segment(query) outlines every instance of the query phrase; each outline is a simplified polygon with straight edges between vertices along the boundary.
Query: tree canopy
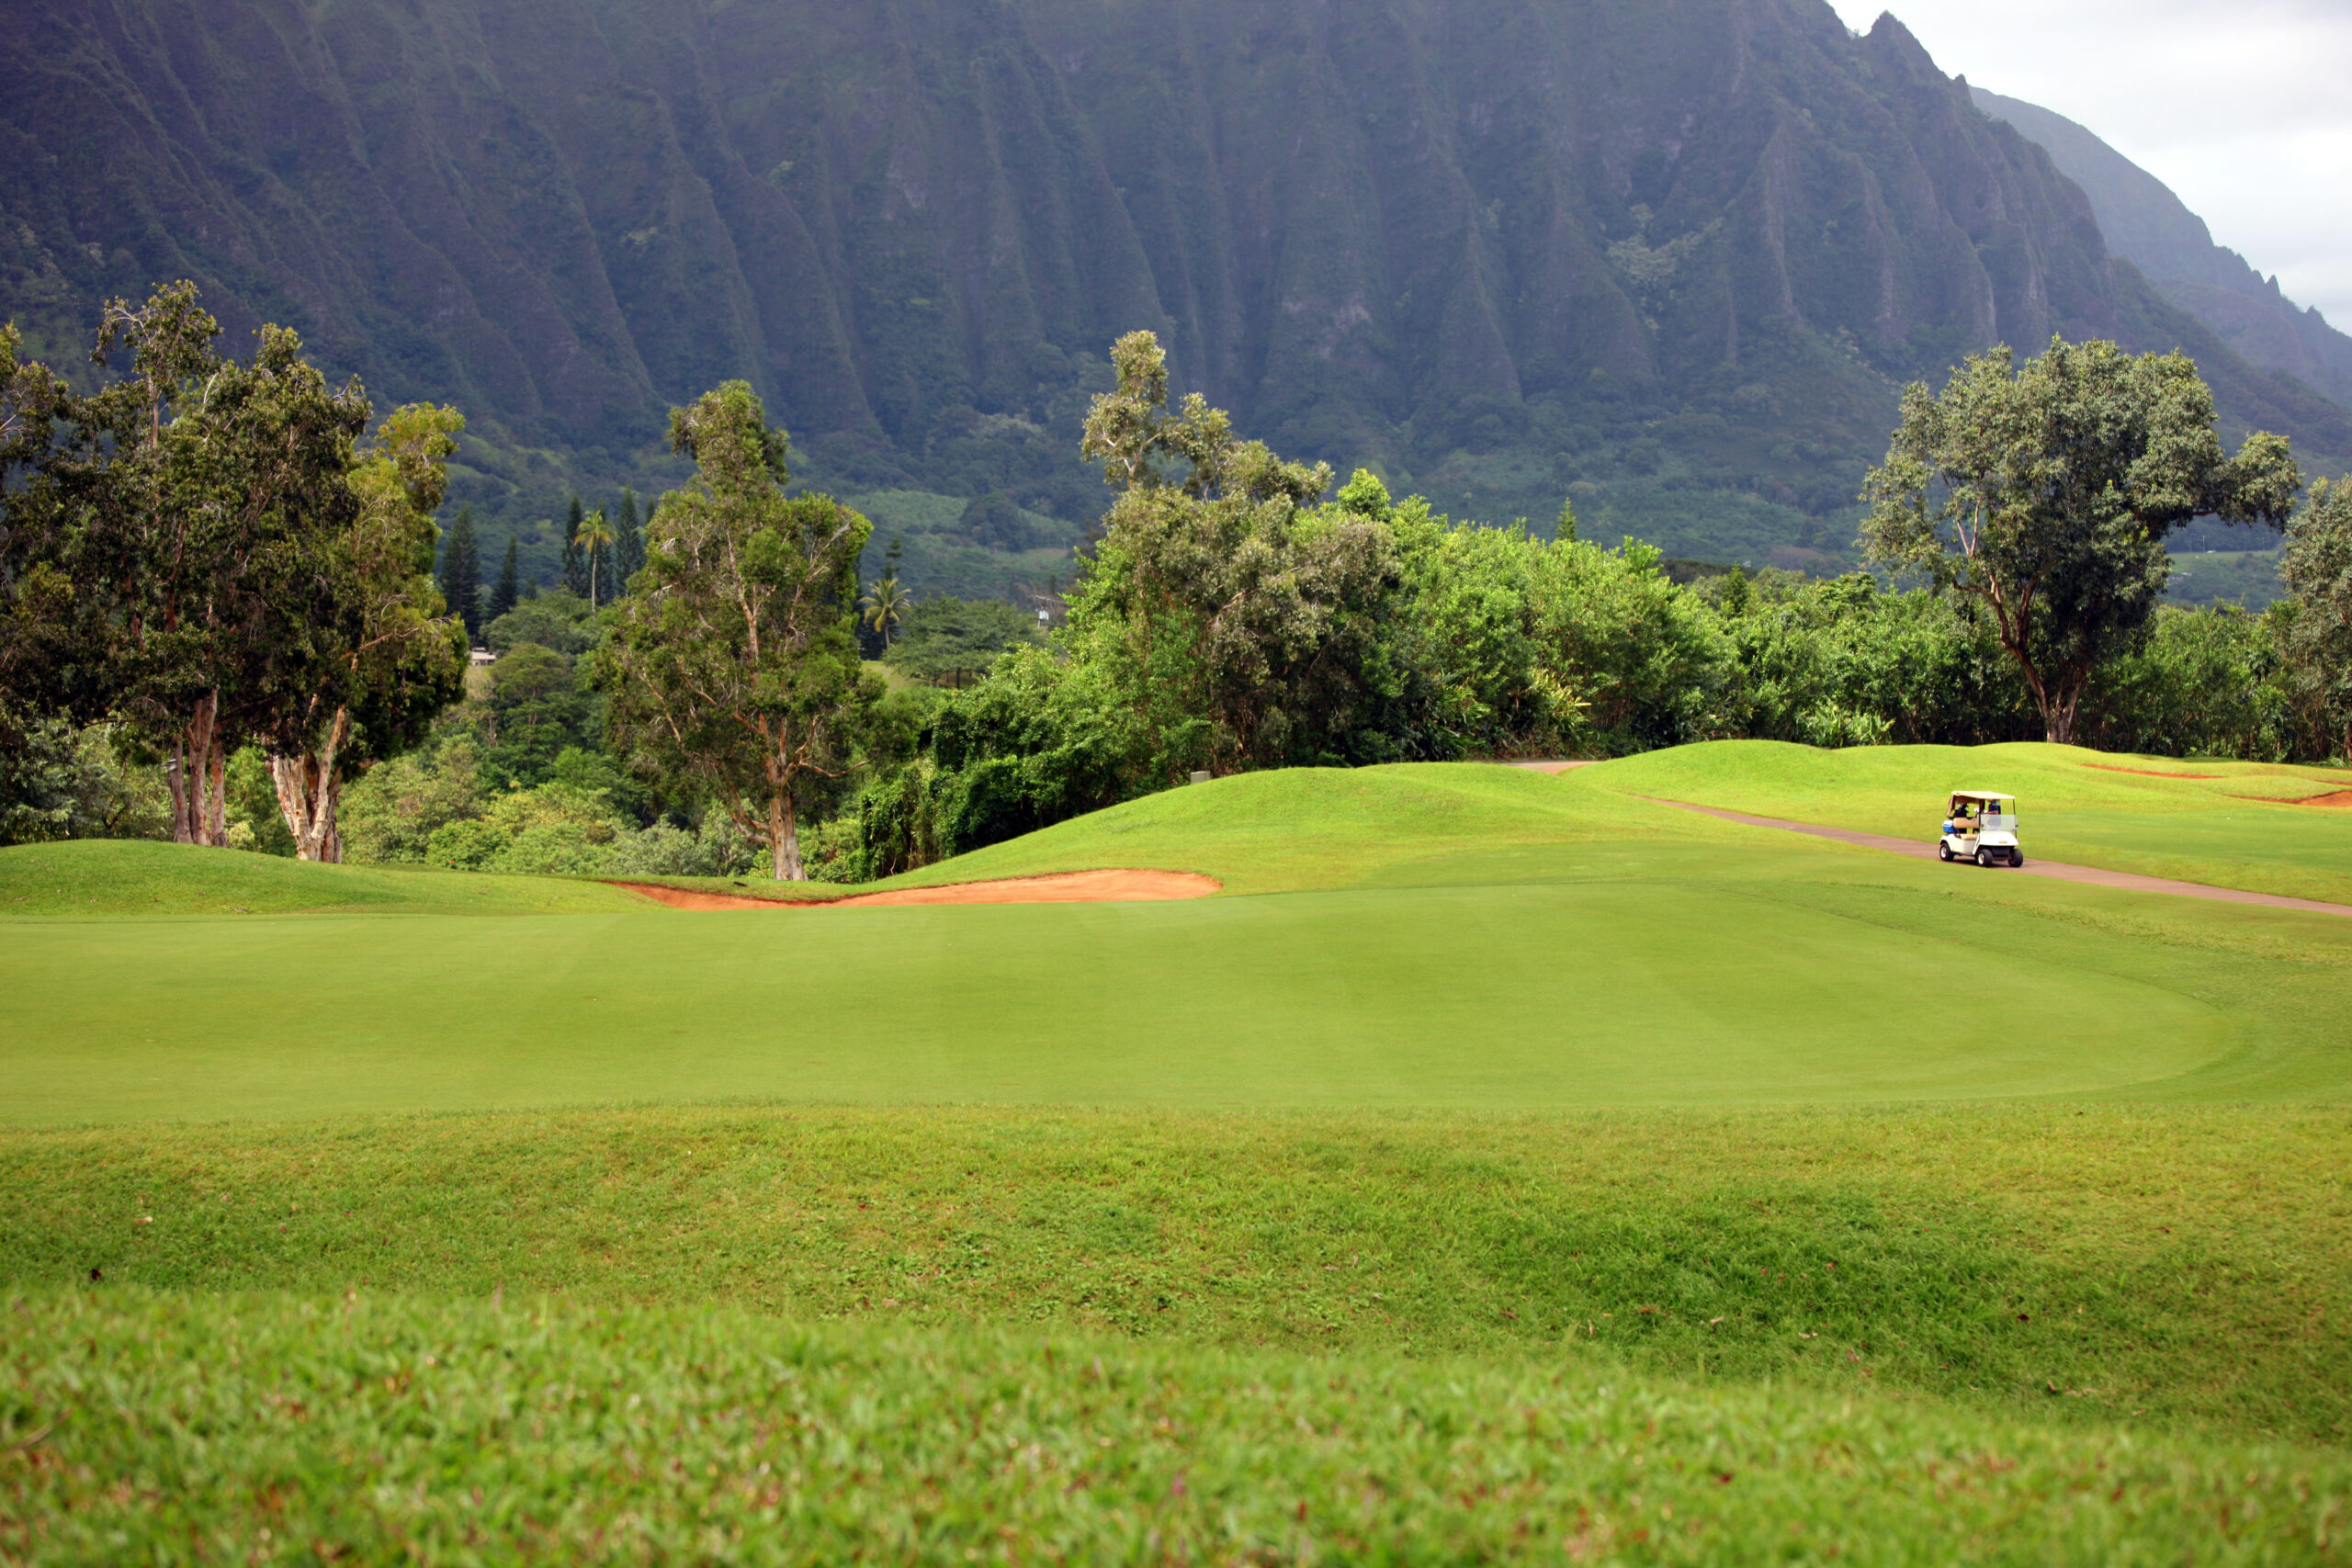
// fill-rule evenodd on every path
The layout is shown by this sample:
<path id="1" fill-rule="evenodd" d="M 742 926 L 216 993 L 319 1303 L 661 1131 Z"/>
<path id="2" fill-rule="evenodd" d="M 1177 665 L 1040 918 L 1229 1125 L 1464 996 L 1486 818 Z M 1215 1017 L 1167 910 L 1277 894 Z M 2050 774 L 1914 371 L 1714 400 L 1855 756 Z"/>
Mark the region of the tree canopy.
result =
<path id="1" fill-rule="evenodd" d="M 698 464 L 695 480 L 661 500 L 647 537 L 647 561 L 602 652 L 598 679 L 612 695 L 612 731 L 635 763 L 651 775 L 697 788 L 719 801 L 746 837 L 768 849 L 777 879 L 803 879 L 798 818 L 845 773 L 853 708 L 860 692 L 861 670 L 853 626 L 857 559 L 872 530 L 865 518 L 823 495 L 786 496 L 787 437 L 767 424 L 761 401 L 745 382 L 730 382 L 672 414 L 671 445 Z"/>
<path id="2" fill-rule="evenodd" d="M 1871 560 L 1894 571 L 1917 573 L 1984 605 L 2042 715 L 2048 740 L 2070 740 L 2084 686 L 2099 664 L 2139 645 L 2170 578 L 2165 536 L 2205 513 L 2235 523 L 2285 523 L 2301 482 L 2283 438 L 2256 433 L 2231 457 L 2217 436 L 2212 393 L 2183 354 L 2129 355 L 2106 341 L 2075 344 L 2055 338 L 2045 354 L 2018 368 L 2007 347 L 1968 359 L 1938 395 L 1917 382 L 1907 389 L 1886 460 L 1867 478 L 1864 538 Z"/>

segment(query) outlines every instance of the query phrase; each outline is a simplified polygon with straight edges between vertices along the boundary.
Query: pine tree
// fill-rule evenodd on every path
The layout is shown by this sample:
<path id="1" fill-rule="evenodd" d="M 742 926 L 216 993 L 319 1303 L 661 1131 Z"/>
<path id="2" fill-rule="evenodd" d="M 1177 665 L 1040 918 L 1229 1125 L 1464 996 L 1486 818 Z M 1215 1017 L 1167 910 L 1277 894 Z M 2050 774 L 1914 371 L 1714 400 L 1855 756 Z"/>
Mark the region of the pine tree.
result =
<path id="1" fill-rule="evenodd" d="M 437 585 L 450 612 L 463 620 L 469 644 L 478 640 L 481 626 L 480 565 L 478 544 L 469 506 L 461 506 L 455 520 L 445 532 Z"/>
<path id="2" fill-rule="evenodd" d="M 514 609 L 520 598 L 518 540 L 512 531 L 499 577 L 491 592 L 489 604 L 484 617 L 485 626 Z"/>
<path id="3" fill-rule="evenodd" d="M 632 491 L 625 488 L 615 523 L 616 540 L 613 552 L 615 596 L 626 592 L 628 581 L 644 564 L 643 533 L 639 520 L 638 506 Z"/>
<path id="4" fill-rule="evenodd" d="M 568 592 L 585 598 L 589 588 L 587 561 L 578 541 L 578 534 L 585 519 L 585 513 L 580 497 L 576 493 L 571 499 L 562 536 L 561 583 Z"/>

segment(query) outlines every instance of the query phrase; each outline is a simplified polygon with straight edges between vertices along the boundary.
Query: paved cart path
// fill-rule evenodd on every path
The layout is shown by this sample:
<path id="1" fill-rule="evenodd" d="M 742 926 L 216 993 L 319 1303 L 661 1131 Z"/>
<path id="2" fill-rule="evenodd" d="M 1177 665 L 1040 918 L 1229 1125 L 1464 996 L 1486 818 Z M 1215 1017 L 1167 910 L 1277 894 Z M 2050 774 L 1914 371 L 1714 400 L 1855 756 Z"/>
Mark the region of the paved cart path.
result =
<path id="1" fill-rule="evenodd" d="M 2109 887 L 2352 917 L 2352 905 L 2279 896 L 2029 858 L 2023 868 L 2000 868 L 1985 874 L 2018 874 Z M 1750 826 L 1796 832 L 1919 859 L 1936 860 L 1935 846 L 1914 840 L 1826 826 L 1793 822 L 1654 797 L 1640 797 L 1660 804 Z"/>

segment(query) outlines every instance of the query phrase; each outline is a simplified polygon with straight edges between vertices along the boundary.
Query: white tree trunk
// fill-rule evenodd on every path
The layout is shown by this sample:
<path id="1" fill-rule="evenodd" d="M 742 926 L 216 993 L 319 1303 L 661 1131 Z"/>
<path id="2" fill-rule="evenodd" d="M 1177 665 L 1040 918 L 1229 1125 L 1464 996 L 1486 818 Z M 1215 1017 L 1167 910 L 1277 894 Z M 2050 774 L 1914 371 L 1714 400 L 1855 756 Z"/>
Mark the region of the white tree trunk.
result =
<path id="1" fill-rule="evenodd" d="M 341 782 L 336 771 L 337 755 L 350 730 L 350 714 L 348 706 L 339 707 L 323 743 L 317 749 L 293 754 L 271 754 L 269 764 L 281 812 L 293 837 L 299 860 L 333 863 L 341 863 L 340 839 L 336 818 Z"/>

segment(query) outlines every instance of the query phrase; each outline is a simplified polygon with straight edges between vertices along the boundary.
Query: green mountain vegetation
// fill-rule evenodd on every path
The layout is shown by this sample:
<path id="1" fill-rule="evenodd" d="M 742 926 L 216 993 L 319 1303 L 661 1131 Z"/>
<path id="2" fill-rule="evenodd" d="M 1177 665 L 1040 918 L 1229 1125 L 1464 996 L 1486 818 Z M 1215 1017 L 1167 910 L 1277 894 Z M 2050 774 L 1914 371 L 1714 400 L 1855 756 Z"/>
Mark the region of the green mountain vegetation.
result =
<path id="1" fill-rule="evenodd" d="M 839 494 L 921 493 L 945 508 L 1000 492 L 1040 524 L 1023 537 L 909 548 L 921 585 L 1003 595 L 1046 583 L 1108 498 L 1075 455 L 1079 423 L 1120 333 L 1158 331 L 1181 389 L 1198 388 L 1288 455 L 1370 467 L 1454 515 L 1547 525 L 1569 493 L 1589 536 L 1641 535 L 1673 555 L 1826 571 L 1849 563 L 1860 473 L 1881 453 L 1898 387 L 1998 340 L 2032 351 L 2056 333 L 2192 353 L 2220 397 L 2226 434 L 2279 430 L 2319 468 L 2352 467 L 2352 418 L 2301 383 L 2272 375 L 2109 254 L 2090 204 L 2031 141 L 1981 114 L 1892 18 L 1857 38 L 1823 4 L 1689 0 L 1628 8 L 1467 0 L 1438 20 L 1398 0 L 1348 10 L 1035 0 L 684 8 L 635 0 L 174 7 L 28 0 L 0 49 L 0 304 L 41 358 L 77 364 L 100 300 L 188 276 L 238 339 L 265 319 L 293 324 L 325 365 L 362 374 L 380 404 L 424 396 L 460 406 L 469 423 L 450 494 L 475 506 L 490 559 L 516 528 L 526 577 L 551 578 L 567 494 L 666 491 L 684 471 L 658 447 L 665 410 L 730 377 L 749 379 L 797 438 L 804 482 Z"/>

